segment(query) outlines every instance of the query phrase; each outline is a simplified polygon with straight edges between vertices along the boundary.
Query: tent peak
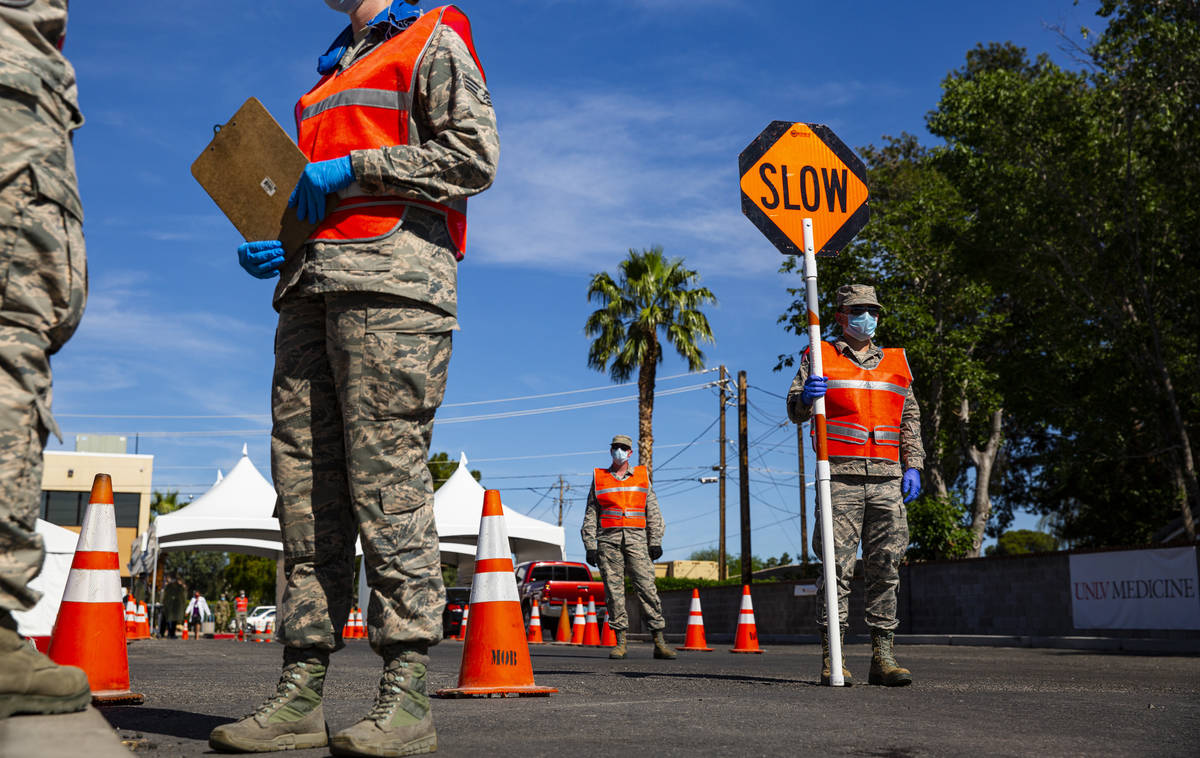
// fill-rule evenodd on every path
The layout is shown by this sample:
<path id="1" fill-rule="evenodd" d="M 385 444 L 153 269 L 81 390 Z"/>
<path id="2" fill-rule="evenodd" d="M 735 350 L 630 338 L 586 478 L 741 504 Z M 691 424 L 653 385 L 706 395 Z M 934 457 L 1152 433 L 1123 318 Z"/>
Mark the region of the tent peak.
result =
<path id="1" fill-rule="evenodd" d="M 242 456 L 244 457 L 248 457 L 248 443 L 244 443 L 243 445 Z"/>

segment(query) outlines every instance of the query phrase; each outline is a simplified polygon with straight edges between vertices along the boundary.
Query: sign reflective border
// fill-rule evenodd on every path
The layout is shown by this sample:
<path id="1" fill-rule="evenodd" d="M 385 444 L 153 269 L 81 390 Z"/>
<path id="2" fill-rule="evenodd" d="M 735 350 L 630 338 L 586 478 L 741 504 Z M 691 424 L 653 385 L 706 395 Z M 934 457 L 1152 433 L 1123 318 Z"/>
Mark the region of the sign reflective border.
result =
<path id="1" fill-rule="evenodd" d="M 803 218 L 813 219 L 814 250 L 818 256 L 835 256 L 865 225 L 869 218 L 869 194 L 864 163 L 825 125 L 799 122 L 774 121 L 739 155 L 741 200 L 743 212 L 783 254 L 804 255 Z"/>

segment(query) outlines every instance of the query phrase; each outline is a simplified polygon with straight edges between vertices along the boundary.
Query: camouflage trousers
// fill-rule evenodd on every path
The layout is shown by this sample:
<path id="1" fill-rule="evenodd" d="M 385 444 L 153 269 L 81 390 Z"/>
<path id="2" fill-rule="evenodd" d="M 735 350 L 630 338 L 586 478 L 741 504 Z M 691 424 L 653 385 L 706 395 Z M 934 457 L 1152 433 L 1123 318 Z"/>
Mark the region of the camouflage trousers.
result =
<path id="1" fill-rule="evenodd" d="M 909 538 L 906 509 L 902 501 L 899 478 L 838 475 L 831 479 L 831 491 L 836 582 L 838 591 L 839 619 L 842 628 L 847 629 L 850 586 L 861 538 L 865 579 L 865 616 L 868 627 L 894 631 L 898 627 L 897 608 L 897 592 L 899 584 L 899 565 L 908 546 Z M 817 621 L 823 628 L 826 623 L 826 605 L 824 601 L 824 571 L 817 580 Z M 823 554 L 819 521 L 813 539 L 813 549 L 819 559 Z"/>
<path id="2" fill-rule="evenodd" d="M 290 647 L 335 650 L 343 646 L 341 633 L 353 601 L 355 539 L 360 536 L 370 597 L 367 607 L 368 637 L 377 653 L 386 645 L 438 642 L 441 638 L 444 597 L 438 540 L 434 522 L 432 480 L 426 464 L 435 412 L 443 397 L 451 351 L 451 332 L 413 333 L 414 325 L 438 323 L 427 311 L 395 296 L 361 293 L 286 297 L 280 308 L 272 398 L 272 468 L 284 545 L 286 580 L 281 618 L 282 640 Z"/>
<path id="3" fill-rule="evenodd" d="M 86 300 L 87 280 L 84 242 L 79 220 L 37 193 L 28 169 L 0 188 L 0 311 L 0 622 L 9 611 L 30 609 L 41 595 L 27 585 L 40 572 L 44 554 L 42 538 L 34 532 L 41 499 L 42 453 L 49 432 L 59 433 L 50 411 L 52 397 L 50 357 L 68 340 L 80 321 Z"/>
<path id="4" fill-rule="evenodd" d="M 626 610 L 624 578 L 627 567 L 647 626 L 652 632 L 664 629 L 666 625 L 662 613 L 661 604 L 654 581 L 653 564 L 649 556 L 645 529 L 601 529 L 598 540 L 598 565 L 605 585 L 608 623 L 614 631 L 628 630 L 628 615 Z"/>

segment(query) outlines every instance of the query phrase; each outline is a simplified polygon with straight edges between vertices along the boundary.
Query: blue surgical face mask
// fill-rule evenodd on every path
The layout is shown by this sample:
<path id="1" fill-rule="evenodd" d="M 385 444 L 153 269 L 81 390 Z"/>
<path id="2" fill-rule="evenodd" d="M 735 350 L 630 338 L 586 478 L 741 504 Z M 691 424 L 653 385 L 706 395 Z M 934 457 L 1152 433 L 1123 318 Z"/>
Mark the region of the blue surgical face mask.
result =
<path id="1" fill-rule="evenodd" d="M 326 4 L 332 9 L 339 12 L 348 13 L 352 12 L 358 8 L 364 0 L 325 0 Z"/>
<path id="2" fill-rule="evenodd" d="M 868 312 L 864 312 L 860 314 L 849 316 L 847 320 L 846 333 L 857 339 L 864 340 L 868 340 L 872 339 L 875 333 L 878 321 L 877 317 Z"/>
<path id="3" fill-rule="evenodd" d="M 613 462 L 618 465 L 625 463 L 630 458 L 631 451 L 621 448 L 612 448 L 611 453 Z"/>

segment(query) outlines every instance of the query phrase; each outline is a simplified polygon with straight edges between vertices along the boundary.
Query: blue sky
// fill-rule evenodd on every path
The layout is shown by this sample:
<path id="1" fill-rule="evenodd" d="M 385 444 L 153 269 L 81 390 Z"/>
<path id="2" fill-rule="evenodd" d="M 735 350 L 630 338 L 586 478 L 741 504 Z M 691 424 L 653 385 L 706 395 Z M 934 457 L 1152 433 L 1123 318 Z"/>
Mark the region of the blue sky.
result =
<path id="1" fill-rule="evenodd" d="M 800 552 L 795 428 L 785 422 L 782 399 L 792 376 L 771 371 L 777 356 L 804 347 L 775 323 L 799 280 L 776 273 L 782 257 L 739 212 L 736 155 L 773 119 L 826 123 L 854 148 L 906 130 L 928 140 L 923 117 L 938 101 L 940 81 L 977 42 L 1010 40 L 1070 65 L 1049 25 L 1101 27 L 1093 0 L 1018 0 L 1008 3 L 819 3 L 796 0 L 612 0 L 605 2 L 565 0 L 462 1 L 471 18 L 500 123 L 502 156 L 496 185 L 471 203 L 470 251 L 460 268 L 460 320 L 446 401 L 435 429 L 433 450 L 466 455 L 511 507 L 553 521 L 560 475 L 570 486 L 565 520 L 568 556 L 582 556 L 578 527 L 591 467 L 607 463 L 607 441 L 616 431 L 636 435 L 636 387 L 619 387 L 586 366 L 589 275 L 614 268 L 627 250 L 659 244 L 697 270 L 721 302 L 708 313 L 717 341 L 704 347 L 708 365 L 749 372 L 753 553 L 763 556 Z M 319 0 L 179 4 L 74 2 L 65 51 L 77 67 L 86 125 L 75 136 L 91 277 L 90 305 L 78 334 L 54 360 L 56 411 L 71 450 L 75 433 L 127 433 L 142 452 L 156 455 L 154 487 L 198 495 L 235 463 L 245 442 L 255 464 L 269 477 L 269 395 L 275 315 L 270 305 L 271 285 L 249 277 L 236 264 L 237 233 L 190 176 L 189 167 L 221 123 L 249 96 L 257 96 L 289 130 L 292 104 L 316 80 L 315 59 L 345 22 Z M 715 374 L 693 375 L 671 354 L 662 366 L 656 409 L 656 485 L 667 523 L 666 559 L 716 544 L 717 485 L 698 483 L 717 461 Z M 739 551 L 736 451 L 729 448 L 729 551 Z M 472 420 L 468 418 L 580 404 L 591 407 Z M 727 435 L 736 442 L 736 422 L 731 413 Z"/>

